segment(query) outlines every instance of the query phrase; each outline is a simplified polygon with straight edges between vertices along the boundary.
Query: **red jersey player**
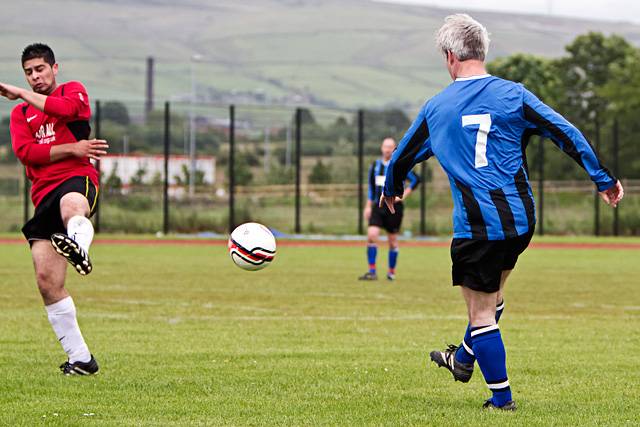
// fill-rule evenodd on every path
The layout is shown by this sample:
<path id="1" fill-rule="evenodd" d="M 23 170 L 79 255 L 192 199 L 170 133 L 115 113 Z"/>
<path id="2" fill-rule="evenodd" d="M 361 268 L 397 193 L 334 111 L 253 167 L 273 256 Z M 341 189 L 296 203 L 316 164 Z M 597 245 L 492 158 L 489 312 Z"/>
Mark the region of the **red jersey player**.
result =
<path id="1" fill-rule="evenodd" d="M 33 218 L 26 223 L 22 230 L 30 245 L 38 287 L 43 299 L 49 320 L 69 359 L 59 367 L 65 375 L 88 375 L 98 372 L 98 365 L 85 343 L 77 322 L 75 304 L 64 286 L 68 261 L 82 275 L 90 274 L 92 267 L 88 254 L 94 231 L 89 218 L 95 210 L 98 193 L 98 173 L 89 160 L 106 154 L 107 144 L 102 140 L 88 140 L 90 132 L 89 118 L 91 114 L 87 92 L 80 82 L 56 83 L 58 68 L 52 49 L 43 44 L 33 44 L 26 47 L 22 54 L 22 66 L 31 91 L 0 82 L 0 94 L 10 100 L 25 100 L 13 109 L 10 122 L 13 150 L 26 169 L 27 175 L 32 183 L 32 200 L 36 209 Z"/>

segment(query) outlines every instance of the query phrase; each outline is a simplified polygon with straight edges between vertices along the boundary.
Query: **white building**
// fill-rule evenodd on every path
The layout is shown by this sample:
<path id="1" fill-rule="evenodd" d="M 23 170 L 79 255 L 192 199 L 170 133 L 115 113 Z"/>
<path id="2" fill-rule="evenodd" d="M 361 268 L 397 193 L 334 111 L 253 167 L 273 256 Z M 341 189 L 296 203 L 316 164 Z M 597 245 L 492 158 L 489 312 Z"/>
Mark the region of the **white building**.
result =
<path id="1" fill-rule="evenodd" d="M 115 174 L 121 179 L 125 192 L 140 169 L 146 171 L 142 177 L 142 183 L 152 183 L 155 177 L 159 177 L 163 182 L 164 178 L 164 155 L 130 155 L 111 155 L 101 156 L 100 165 L 103 181 L 107 179 L 114 171 L 115 167 Z M 184 180 L 184 167 L 190 171 L 190 157 L 182 155 L 171 155 L 169 159 L 168 169 L 169 181 L 170 186 L 174 186 L 178 184 L 176 177 L 177 176 Z M 204 180 L 205 184 L 210 185 L 215 183 L 215 170 L 216 158 L 212 156 L 201 156 L 196 159 L 196 170 L 204 173 Z"/>

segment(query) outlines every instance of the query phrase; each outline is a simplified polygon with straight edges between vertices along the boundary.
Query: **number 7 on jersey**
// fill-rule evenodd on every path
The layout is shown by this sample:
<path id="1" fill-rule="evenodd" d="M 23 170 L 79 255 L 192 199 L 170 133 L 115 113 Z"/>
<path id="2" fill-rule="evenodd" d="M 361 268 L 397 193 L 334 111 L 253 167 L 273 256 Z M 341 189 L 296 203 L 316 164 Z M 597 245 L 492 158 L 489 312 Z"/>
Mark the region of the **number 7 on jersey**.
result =
<path id="1" fill-rule="evenodd" d="M 462 126 L 464 127 L 477 124 L 479 127 L 476 137 L 475 154 L 475 167 L 479 168 L 488 166 L 488 161 L 486 156 L 487 140 L 492 123 L 490 114 L 480 114 L 478 115 L 466 115 L 462 116 Z"/>

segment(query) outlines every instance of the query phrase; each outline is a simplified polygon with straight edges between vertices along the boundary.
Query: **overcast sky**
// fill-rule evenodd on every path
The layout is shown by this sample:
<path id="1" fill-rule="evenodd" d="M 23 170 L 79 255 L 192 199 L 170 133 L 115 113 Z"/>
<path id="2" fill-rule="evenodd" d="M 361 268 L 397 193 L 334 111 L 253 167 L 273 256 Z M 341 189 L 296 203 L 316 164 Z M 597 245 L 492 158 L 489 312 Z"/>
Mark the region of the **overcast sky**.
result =
<path id="1" fill-rule="evenodd" d="M 385 0 L 381 0 L 387 2 L 431 5 L 450 9 L 473 10 L 489 10 L 525 13 L 548 14 L 593 19 L 617 20 L 640 23 L 640 1 L 636 0 L 506 0 Z"/>

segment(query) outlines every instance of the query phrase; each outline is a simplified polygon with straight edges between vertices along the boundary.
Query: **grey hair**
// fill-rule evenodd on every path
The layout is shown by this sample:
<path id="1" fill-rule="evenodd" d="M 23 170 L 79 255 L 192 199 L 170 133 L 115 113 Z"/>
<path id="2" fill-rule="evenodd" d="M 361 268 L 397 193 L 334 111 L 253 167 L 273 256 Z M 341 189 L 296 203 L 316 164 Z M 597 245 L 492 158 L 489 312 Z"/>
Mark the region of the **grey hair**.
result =
<path id="1" fill-rule="evenodd" d="M 467 14 L 454 14 L 446 17 L 443 25 L 438 31 L 436 37 L 436 44 L 438 48 L 446 56 L 448 51 L 457 57 L 458 60 L 463 61 L 472 59 L 484 61 L 488 52 L 490 41 L 488 31 L 484 26 Z"/>

